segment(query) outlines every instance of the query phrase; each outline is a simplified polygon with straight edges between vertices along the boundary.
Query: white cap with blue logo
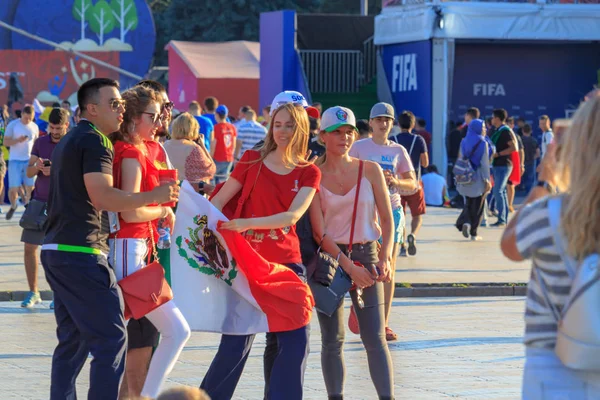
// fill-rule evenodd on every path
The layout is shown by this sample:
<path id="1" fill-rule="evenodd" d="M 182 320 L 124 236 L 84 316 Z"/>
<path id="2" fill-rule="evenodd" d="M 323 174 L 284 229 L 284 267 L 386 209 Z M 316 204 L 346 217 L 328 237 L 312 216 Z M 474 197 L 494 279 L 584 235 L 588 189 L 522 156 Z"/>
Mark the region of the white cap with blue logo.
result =
<path id="1" fill-rule="evenodd" d="M 304 96 L 300 93 L 296 91 L 283 91 L 276 96 L 273 100 L 271 107 L 270 114 L 272 115 L 276 109 L 285 104 L 291 103 L 298 104 L 305 108 L 309 106 Z"/>

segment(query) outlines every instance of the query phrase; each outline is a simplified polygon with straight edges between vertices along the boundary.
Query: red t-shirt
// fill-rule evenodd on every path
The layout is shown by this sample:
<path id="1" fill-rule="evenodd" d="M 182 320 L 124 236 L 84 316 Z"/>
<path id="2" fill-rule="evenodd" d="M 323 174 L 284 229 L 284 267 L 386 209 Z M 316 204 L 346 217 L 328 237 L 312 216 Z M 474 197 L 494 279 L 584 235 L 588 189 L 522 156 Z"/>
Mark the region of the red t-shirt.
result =
<path id="1" fill-rule="evenodd" d="M 226 122 L 222 122 L 215 125 L 214 130 L 214 137 L 216 142 L 213 159 L 217 162 L 232 162 L 234 158 L 235 143 L 235 139 L 237 136 L 237 131 L 234 125 Z"/>
<path id="2" fill-rule="evenodd" d="M 415 132 L 419 135 L 424 139 L 428 148 L 431 146 L 432 142 L 432 134 L 425 130 L 421 131 Z"/>
<path id="3" fill-rule="evenodd" d="M 113 175 L 114 183 L 114 187 L 121 188 L 121 166 L 123 159 L 128 158 L 136 159 L 140 163 L 142 171 L 142 176 L 140 192 L 145 192 L 150 191 L 159 185 L 158 169 L 167 169 L 166 155 L 161 146 L 157 143 L 153 141 L 144 141 L 148 152 L 148 156 L 144 155 L 141 150 L 131 144 L 121 141 L 117 141 L 114 146 Z M 120 230 L 114 234 L 109 235 L 112 238 L 150 238 L 148 222 L 132 223 L 125 222 L 119 213 Z M 158 240 L 157 225 L 157 220 L 151 221 L 153 226 L 152 231 L 155 242 Z"/>
<path id="4" fill-rule="evenodd" d="M 310 165 L 303 167 L 297 167 L 286 175 L 280 175 L 270 170 L 267 166 L 263 164 L 256 179 L 256 183 L 249 198 L 244 204 L 241 213 L 241 218 L 251 218 L 271 216 L 283 212 L 288 211 L 294 199 L 301 188 L 306 187 L 314 188 L 318 190 L 321 178 L 321 172 L 316 166 Z M 250 230 L 244 233 L 245 238 L 258 253 L 269 262 L 282 264 L 301 263 L 302 261 L 298 236 L 297 237 L 295 225 L 288 227 L 268 230 Z M 244 154 L 230 176 L 244 185 L 251 185 L 255 183 L 247 181 L 248 169 L 254 164 L 248 163 L 260 158 L 260 153 L 249 149 Z"/>

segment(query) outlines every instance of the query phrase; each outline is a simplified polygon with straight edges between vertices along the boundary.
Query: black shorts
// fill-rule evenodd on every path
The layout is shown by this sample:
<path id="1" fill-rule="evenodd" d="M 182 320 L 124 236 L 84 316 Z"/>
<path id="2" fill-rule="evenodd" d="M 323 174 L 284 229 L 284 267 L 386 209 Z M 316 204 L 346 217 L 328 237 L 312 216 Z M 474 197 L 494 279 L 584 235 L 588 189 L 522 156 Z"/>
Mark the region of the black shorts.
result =
<path id="1" fill-rule="evenodd" d="M 128 342 L 128 349 L 135 349 L 149 347 L 154 347 L 158 345 L 159 333 L 152 323 L 145 317 L 138 320 L 130 319 L 127 326 Z"/>
<path id="2" fill-rule="evenodd" d="M 33 230 L 27 229 L 23 229 L 21 238 L 21 242 L 28 244 L 41 246 L 43 244 L 43 240 L 45 236 L 45 232 L 43 231 Z"/>

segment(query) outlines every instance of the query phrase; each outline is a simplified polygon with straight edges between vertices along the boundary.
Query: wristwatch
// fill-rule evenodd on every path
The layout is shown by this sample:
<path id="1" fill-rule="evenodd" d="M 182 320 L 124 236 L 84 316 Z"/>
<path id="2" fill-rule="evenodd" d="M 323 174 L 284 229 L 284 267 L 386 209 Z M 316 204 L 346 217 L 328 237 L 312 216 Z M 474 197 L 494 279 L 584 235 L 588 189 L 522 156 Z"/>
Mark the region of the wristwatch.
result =
<path id="1" fill-rule="evenodd" d="M 202 195 L 205 195 L 204 190 L 204 188 L 205 182 L 199 182 L 198 185 L 198 193 Z"/>
<path id="2" fill-rule="evenodd" d="M 536 184 L 537 187 L 541 187 L 548 191 L 551 194 L 555 193 L 555 191 L 550 184 L 545 181 L 538 181 Z"/>

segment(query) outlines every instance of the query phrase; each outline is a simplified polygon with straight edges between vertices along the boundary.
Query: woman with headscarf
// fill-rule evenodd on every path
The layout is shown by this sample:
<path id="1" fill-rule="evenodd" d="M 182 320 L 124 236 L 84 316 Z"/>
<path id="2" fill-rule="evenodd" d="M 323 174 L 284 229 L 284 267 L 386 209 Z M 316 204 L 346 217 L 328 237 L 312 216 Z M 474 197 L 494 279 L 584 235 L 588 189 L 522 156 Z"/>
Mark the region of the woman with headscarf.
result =
<path id="1" fill-rule="evenodd" d="M 477 241 L 482 239 L 476 234 L 481 220 L 484 208 L 485 194 L 491 190 L 490 175 L 490 151 L 488 143 L 485 139 L 485 127 L 484 122 L 480 119 L 475 119 L 469 123 L 466 136 L 461 143 L 458 158 L 467 157 L 475 173 L 473 180 L 467 184 L 457 183 L 457 189 L 459 193 L 465 197 L 465 205 L 463 211 L 457 220 L 456 225 L 457 229 L 461 232 L 466 239 L 470 237 L 472 241 Z"/>

